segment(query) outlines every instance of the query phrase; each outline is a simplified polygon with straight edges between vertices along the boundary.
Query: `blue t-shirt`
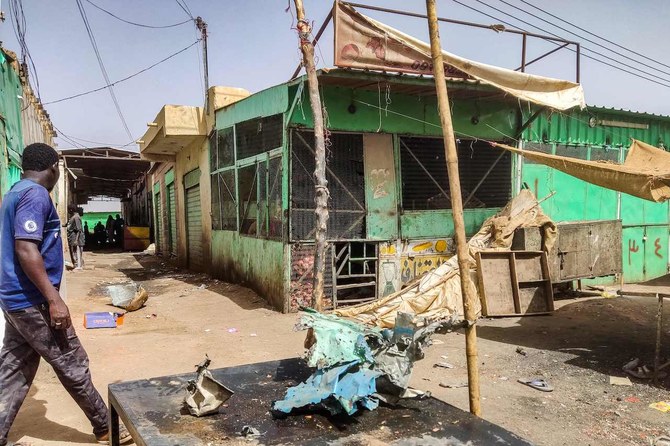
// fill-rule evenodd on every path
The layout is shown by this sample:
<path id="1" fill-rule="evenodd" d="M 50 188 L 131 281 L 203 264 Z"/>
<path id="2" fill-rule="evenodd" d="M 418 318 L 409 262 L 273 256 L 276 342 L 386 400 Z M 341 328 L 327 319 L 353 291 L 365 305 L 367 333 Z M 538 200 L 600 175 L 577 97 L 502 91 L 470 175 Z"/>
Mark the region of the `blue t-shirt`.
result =
<path id="1" fill-rule="evenodd" d="M 60 220 L 46 188 L 28 179 L 24 179 L 15 184 L 5 196 L 0 207 L 0 251 L 2 267 L 0 274 L 0 308 L 5 311 L 14 311 L 45 303 L 46 299 L 24 273 L 14 249 L 14 243 L 16 239 L 37 241 L 49 279 L 56 288 L 60 287 L 63 270 L 63 251 L 60 231 L 61 227 Z"/>

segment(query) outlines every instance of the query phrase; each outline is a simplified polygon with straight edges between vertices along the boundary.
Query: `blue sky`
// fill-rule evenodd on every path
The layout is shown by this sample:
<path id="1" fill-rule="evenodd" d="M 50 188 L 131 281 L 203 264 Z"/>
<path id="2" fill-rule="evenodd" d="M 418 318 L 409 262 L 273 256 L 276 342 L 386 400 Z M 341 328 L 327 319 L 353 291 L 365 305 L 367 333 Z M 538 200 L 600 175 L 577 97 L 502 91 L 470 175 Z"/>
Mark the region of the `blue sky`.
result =
<path id="1" fill-rule="evenodd" d="M 241 87 L 254 92 L 288 80 L 300 60 L 292 13 L 285 12 L 289 0 L 185 0 L 194 16 L 202 16 L 209 26 L 210 84 Z M 37 67 L 43 103 L 105 85 L 74 0 L 23 0 L 27 27 L 26 41 Z M 622 67 L 626 63 L 670 80 L 670 56 L 667 50 L 667 25 L 670 21 L 670 8 L 664 0 L 527 0 L 533 4 L 617 43 L 668 65 L 664 68 L 644 59 L 653 69 L 608 53 L 616 60 L 609 63 Z M 116 95 L 134 138 L 138 139 L 164 103 L 202 105 L 203 93 L 199 47 L 195 46 L 165 63 L 115 87 Z M 147 29 L 125 24 L 103 13 L 83 1 L 111 81 L 128 76 L 193 43 L 197 38 L 195 27 L 189 24 L 167 29 Z M 670 89 L 582 58 L 582 81 L 590 104 L 670 115 Z M 108 92 L 104 91 L 46 107 L 59 130 L 78 138 L 118 146 L 129 142 Z M 520 63 L 521 37 L 452 25 L 442 25 L 443 48 L 464 57 L 515 69 Z M 154 25 L 172 24 L 189 18 L 173 0 L 91 0 L 127 20 Z M 528 70 L 537 74 L 574 80 L 574 54 L 564 50 Z M 366 14 L 408 33 L 427 40 L 427 26 L 424 20 L 361 10 Z M 438 11 L 441 16 L 488 24 L 497 22 L 450 0 L 438 0 Z M 521 12 L 498 0 L 485 0 L 488 4 L 567 38 L 581 40 Z M 19 50 L 9 18 L 8 4 L 6 0 L 0 3 L 7 20 L 0 23 L 0 40 L 7 49 Z M 333 3 L 325 0 L 305 0 L 306 15 L 319 26 Z M 370 0 L 365 3 L 425 13 L 423 0 Z M 332 26 L 324 36 L 317 52 L 319 67 L 332 65 Z M 475 0 L 459 0 L 492 15 L 537 32 L 526 25 Z M 547 42 L 532 40 L 528 44 L 529 59 L 553 47 Z M 541 14 L 519 0 L 504 0 L 528 11 Z M 59 147 L 70 147 L 69 143 L 59 139 Z M 602 52 L 606 51 L 586 42 L 582 43 Z"/>

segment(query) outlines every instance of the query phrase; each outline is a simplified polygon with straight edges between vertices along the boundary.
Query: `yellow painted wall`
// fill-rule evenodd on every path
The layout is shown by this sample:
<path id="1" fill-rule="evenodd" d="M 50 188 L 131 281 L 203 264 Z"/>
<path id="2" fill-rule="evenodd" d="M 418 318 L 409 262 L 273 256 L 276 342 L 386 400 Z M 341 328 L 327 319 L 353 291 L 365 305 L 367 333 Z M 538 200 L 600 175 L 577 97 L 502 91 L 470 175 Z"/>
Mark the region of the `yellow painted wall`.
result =
<path id="1" fill-rule="evenodd" d="M 178 262 L 180 266 L 188 267 L 188 248 L 187 244 L 185 200 L 184 176 L 195 168 L 200 168 L 200 196 L 202 211 L 203 258 L 202 265 L 211 265 L 211 185 L 209 163 L 209 154 L 208 141 L 205 137 L 200 139 L 177 154 L 176 159 L 175 170 L 177 220 L 177 239 L 178 243 L 177 250 Z"/>

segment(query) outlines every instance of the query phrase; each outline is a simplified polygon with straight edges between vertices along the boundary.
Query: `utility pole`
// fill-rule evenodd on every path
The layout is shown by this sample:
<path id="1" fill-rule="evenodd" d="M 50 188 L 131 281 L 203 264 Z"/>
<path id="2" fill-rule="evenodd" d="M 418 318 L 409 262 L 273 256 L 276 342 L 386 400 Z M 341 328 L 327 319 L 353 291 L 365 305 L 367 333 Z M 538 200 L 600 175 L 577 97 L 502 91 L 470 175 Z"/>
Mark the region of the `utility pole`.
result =
<path id="1" fill-rule="evenodd" d="M 329 216 L 328 209 L 329 192 L 326 177 L 326 165 L 324 127 L 323 112 L 314 60 L 314 47 L 311 40 L 311 25 L 306 19 L 302 0 L 294 0 L 297 14 L 297 28 L 303 60 L 307 75 L 309 96 L 314 122 L 315 146 L 315 211 L 316 221 L 313 289 L 312 300 L 313 308 L 318 311 L 323 311 L 323 298 L 327 225 Z"/>
<path id="2" fill-rule="evenodd" d="M 209 109 L 208 108 L 209 97 L 208 96 L 209 85 L 208 76 L 208 62 L 207 39 L 207 24 L 199 15 L 195 20 L 196 27 L 201 33 L 201 38 L 203 46 L 203 67 L 204 73 L 205 95 L 205 110 Z"/>
<path id="3" fill-rule="evenodd" d="M 479 417 L 481 413 L 480 402 L 476 326 L 476 315 L 475 308 L 477 296 L 475 288 L 469 276 L 469 252 L 466 240 L 463 213 L 462 195 L 459 175 L 457 150 L 451 117 L 450 107 L 444 69 L 444 65 L 440 40 L 435 0 L 426 0 L 434 78 L 438 101 L 438 107 L 443 134 L 448 174 L 457 252 L 465 319 L 467 323 L 465 330 L 470 412 Z"/>

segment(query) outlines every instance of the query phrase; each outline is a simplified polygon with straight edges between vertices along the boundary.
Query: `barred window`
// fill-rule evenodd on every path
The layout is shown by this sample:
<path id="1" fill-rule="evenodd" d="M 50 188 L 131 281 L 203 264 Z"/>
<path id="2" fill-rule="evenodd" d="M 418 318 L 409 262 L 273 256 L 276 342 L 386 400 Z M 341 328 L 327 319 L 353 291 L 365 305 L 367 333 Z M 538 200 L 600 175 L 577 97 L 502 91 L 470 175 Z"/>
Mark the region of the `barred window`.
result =
<path id="1" fill-rule="evenodd" d="M 400 137 L 402 193 L 402 207 L 406 211 L 438 210 L 451 208 L 449 185 L 443 142 L 441 138 L 413 137 Z M 458 146 L 458 155 L 462 197 L 464 208 L 487 208 L 504 206 L 511 196 L 511 155 L 507 152 L 503 153 L 498 149 L 493 148 L 486 142 L 467 140 L 460 140 Z"/>
<path id="2" fill-rule="evenodd" d="M 234 152 L 234 127 L 228 127 L 230 128 L 216 130 L 209 135 L 210 157 L 210 169 L 213 172 L 222 168 L 233 166 L 235 161 Z"/>
<path id="3" fill-rule="evenodd" d="M 241 234 L 257 235 L 258 207 L 257 187 L 258 175 L 257 163 L 252 165 L 244 167 L 238 169 L 239 217 L 240 226 L 239 230 Z"/>
<path id="4" fill-rule="evenodd" d="M 269 223 L 268 221 L 268 238 L 277 239 L 281 239 L 283 235 L 283 225 L 284 219 L 282 201 L 282 184 L 283 174 L 282 156 L 269 159 L 268 176 L 268 190 L 267 194 Z"/>
<path id="5" fill-rule="evenodd" d="M 213 174 L 211 183 L 212 191 L 212 230 L 237 230 L 237 213 L 236 198 L 235 169 Z"/>
<path id="6" fill-rule="evenodd" d="M 282 146 L 283 132 L 283 117 L 280 113 L 272 116 L 254 119 L 242 122 L 235 125 L 236 131 L 236 139 L 237 159 L 239 160 L 251 157 L 277 148 Z"/>
<path id="7" fill-rule="evenodd" d="M 604 146 L 599 147 L 597 146 L 592 146 L 590 154 L 590 160 L 597 161 L 608 161 L 617 163 L 619 160 L 619 155 L 620 149 Z"/>

